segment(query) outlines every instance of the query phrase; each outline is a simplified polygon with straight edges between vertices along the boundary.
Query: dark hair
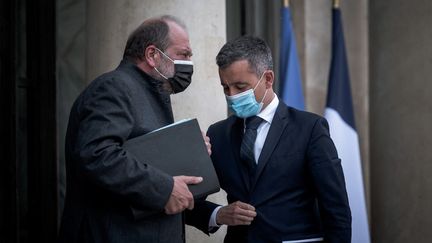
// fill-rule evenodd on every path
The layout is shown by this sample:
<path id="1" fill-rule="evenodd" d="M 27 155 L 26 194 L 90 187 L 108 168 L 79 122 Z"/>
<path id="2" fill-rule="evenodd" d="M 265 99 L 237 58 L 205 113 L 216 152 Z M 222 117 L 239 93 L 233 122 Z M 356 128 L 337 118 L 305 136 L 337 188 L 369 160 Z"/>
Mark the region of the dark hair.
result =
<path id="1" fill-rule="evenodd" d="M 272 58 L 271 51 L 265 41 L 257 37 L 249 36 L 242 36 L 226 43 L 221 49 L 216 57 L 216 62 L 219 68 L 223 69 L 227 67 L 236 61 L 243 60 L 247 60 L 252 71 L 256 73 L 257 76 L 261 76 L 264 71 L 273 69 L 273 63 Z"/>
<path id="2" fill-rule="evenodd" d="M 177 24 L 186 30 L 185 24 L 177 18 L 173 16 L 169 15 L 166 15 L 154 18 L 146 20 L 136 29 L 131 33 L 127 41 L 123 56 L 123 57 L 127 59 L 132 60 L 143 59 L 145 50 L 149 45 L 154 45 L 162 51 L 166 50 L 170 44 L 169 33 L 169 29 L 168 22 L 173 22 Z"/>

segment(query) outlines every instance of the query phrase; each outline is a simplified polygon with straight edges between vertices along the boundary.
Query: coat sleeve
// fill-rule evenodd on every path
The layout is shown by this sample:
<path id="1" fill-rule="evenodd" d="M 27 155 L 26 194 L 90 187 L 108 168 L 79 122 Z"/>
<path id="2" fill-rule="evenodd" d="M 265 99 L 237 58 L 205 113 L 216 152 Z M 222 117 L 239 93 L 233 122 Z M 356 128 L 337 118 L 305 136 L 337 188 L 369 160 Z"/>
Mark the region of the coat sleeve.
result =
<path id="1" fill-rule="evenodd" d="M 195 200 L 194 210 L 186 210 L 185 218 L 186 222 L 186 224 L 193 226 L 200 230 L 204 233 L 208 235 L 215 232 L 219 229 L 218 227 L 210 229 L 209 228 L 209 223 L 211 215 L 213 212 L 219 205 L 203 199 L 198 199 L 200 200 Z"/>
<path id="2" fill-rule="evenodd" d="M 324 234 L 324 238 L 326 242 L 351 242 L 351 216 L 345 184 L 344 176 L 341 164 L 341 160 L 338 157 L 335 146 L 329 135 L 329 130 L 327 121 L 323 118 L 319 118 L 315 123 L 311 135 L 307 153 L 308 165 L 310 169 L 313 180 L 314 186 L 318 196 L 318 201 Z"/>
<path id="3" fill-rule="evenodd" d="M 129 91 L 126 86 L 114 78 L 108 78 L 84 94 L 83 101 L 78 105 L 76 117 L 71 117 L 77 125 L 67 135 L 76 138 L 69 141 L 71 149 L 72 160 L 75 164 L 76 173 L 80 179 L 115 195 L 121 198 L 133 208 L 142 209 L 158 212 L 162 212 L 173 188 L 173 178 L 166 174 L 146 164 L 142 161 L 138 161 L 121 146 L 129 136 L 134 126 L 134 112 Z"/>

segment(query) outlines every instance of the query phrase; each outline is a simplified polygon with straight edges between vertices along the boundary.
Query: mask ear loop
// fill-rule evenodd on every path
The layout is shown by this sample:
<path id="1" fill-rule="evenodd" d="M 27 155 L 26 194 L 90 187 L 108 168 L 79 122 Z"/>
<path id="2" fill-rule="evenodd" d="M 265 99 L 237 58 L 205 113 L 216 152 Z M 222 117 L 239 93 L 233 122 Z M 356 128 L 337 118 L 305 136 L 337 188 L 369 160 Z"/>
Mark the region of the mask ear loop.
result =
<path id="1" fill-rule="evenodd" d="M 261 81 L 265 73 L 266 72 L 264 72 L 259 80 L 253 89 L 254 92 L 255 90 Z"/>
<path id="2" fill-rule="evenodd" d="M 160 52 L 163 56 L 167 58 L 172 62 L 174 63 L 174 60 L 172 59 L 158 48 L 157 47 L 153 47 Z M 164 75 L 155 67 L 154 68 L 158 74 L 164 78 L 164 79 L 168 80 L 168 78 Z"/>
<path id="3" fill-rule="evenodd" d="M 168 80 L 168 78 L 164 75 L 155 67 L 154 66 L 154 70 L 161 76 L 165 79 Z"/>
<path id="4" fill-rule="evenodd" d="M 159 49 L 160 48 L 155 47 L 155 49 L 159 51 L 162 55 L 169 59 L 170 61 L 174 63 L 174 60 L 172 59 L 166 54 Z"/>
<path id="5" fill-rule="evenodd" d="M 268 89 L 266 89 L 265 93 L 260 103 L 263 103 L 264 100 L 268 91 Z"/>
<path id="6" fill-rule="evenodd" d="M 255 90 L 261 81 L 265 73 L 265 71 L 264 71 L 261 77 L 256 85 L 253 90 L 254 92 Z M 263 103 L 264 100 L 268 91 L 268 89 L 266 89 L 265 93 L 260 103 Z"/>

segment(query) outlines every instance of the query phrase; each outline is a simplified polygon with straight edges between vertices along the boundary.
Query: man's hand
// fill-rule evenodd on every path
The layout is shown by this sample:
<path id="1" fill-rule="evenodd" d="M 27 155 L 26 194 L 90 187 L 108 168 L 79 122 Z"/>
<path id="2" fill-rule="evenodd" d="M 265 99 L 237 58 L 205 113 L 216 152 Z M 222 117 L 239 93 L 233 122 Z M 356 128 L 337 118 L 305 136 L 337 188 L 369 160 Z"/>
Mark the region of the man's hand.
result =
<path id="1" fill-rule="evenodd" d="M 209 155 L 211 155 L 211 146 L 210 139 L 207 135 L 206 137 L 206 134 L 202 131 L 201 130 L 203 138 L 205 142 L 207 149 Z"/>
<path id="2" fill-rule="evenodd" d="M 221 208 L 218 212 L 216 216 L 216 223 L 220 225 L 224 224 L 229 226 L 240 225 L 250 225 L 256 215 L 255 209 L 252 205 L 238 201 L 237 201 Z"/>
<path id="3" fill-rule="evenodd" d="M 192 193 L 189 190 L 187 186 L 189 184 L 197 184 L 203 181 L 203 177 L 185 176 L 174 176 L 174 185 L 169 199 L 165 207 L 165 214 L 176 214 L 181 212 L 187 208 L 191 210 L 194 206 L 194 201 Z"/>

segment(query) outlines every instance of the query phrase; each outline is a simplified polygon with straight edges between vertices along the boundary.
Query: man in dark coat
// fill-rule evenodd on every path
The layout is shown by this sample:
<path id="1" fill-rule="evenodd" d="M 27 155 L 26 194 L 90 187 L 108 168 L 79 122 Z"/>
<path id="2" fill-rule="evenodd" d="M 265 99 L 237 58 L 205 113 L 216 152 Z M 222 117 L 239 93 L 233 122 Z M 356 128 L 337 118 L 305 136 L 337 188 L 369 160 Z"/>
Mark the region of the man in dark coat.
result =
<path id="1" fill-rule="evenodd" d="M 117 68 L 96 78 L 77 98 L 71 110 L 66 138 L 66 156 L 67 190 L 66 199 L 59 237 L 59 242 L 99 242 L 104 243 L 117 242 L 121 243 L 144 242 L 184 242 L 184 226 L 182 212 L 187 208 L 191 210 L 194 206 L 193 196 L 186 185 L 199 183 L 203 178 L 197 177 L 181 176 L 173 177 L 137 159 L 121 147 L 129 139 L 144 134 L 173 122 L 170 94 L 181 92 L 190 84 L 193 68 L 190 58 L 192 53 L 185 25 L 173 16 L 164 16 L 146 20 L 130 35 L 125 48 L 123 59 Z"/>
<path id="2" fill-rule="evenodd" d="M 188 214 L 188 222 L 207 233 L 215 231 L 219 225 L 226 224 L 228 228 L 225 242 L 239 243 L 324 242 L 349 243 L 351 238 L 351 216 L 340 159 L 330 136 L 327 122 L 323 117 L 289 107 L 279 100 L 272 88 L 274 77 L 271 51 L 263 40 L 253 37 L 241 37 L 225 44 L 216 57 L 220 79 L 228 105 L 234 115 L 210 126 L 208 132 L 212 145 L 212 158 L 221 186 L 226 192 L 229 205 L 223 207 L 209 202 L 197 204 L 195 209 Z"/>

